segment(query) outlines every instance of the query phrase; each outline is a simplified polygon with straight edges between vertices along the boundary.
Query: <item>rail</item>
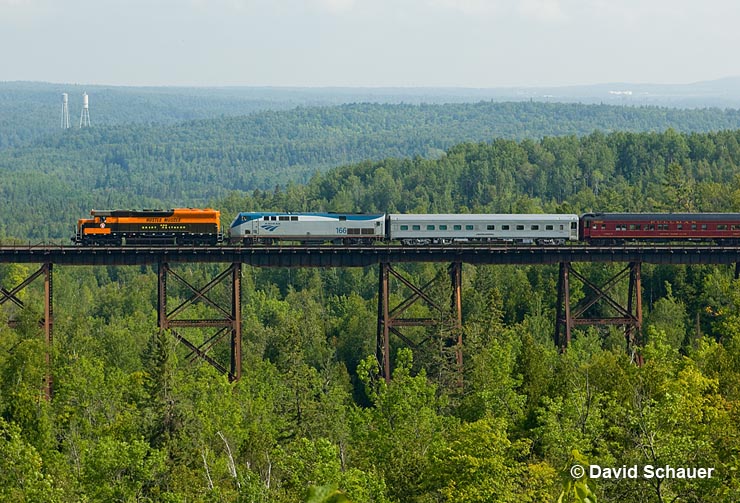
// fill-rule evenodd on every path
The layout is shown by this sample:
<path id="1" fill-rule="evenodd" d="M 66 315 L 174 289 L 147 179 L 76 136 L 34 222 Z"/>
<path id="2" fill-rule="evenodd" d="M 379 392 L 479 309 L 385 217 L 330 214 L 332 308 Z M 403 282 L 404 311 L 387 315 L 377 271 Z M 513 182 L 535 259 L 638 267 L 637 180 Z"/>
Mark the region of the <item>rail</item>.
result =
<path id="1" fill-rule="evenodd" d="M 75 266 L 90 265 L 141 265 L 165 262 L 180 263 L 239 263 L 260 267 L 364 267 L 382 263 L 427 262 L 462 262 L 472 264 L 553 264 L 567 262 L 640 262 L 662 264 L 734 264 L 740 262 L 740 246 L 660 245 L 589 246 L 585 245 L 551 246 L 452 245 L 418 246 L 385 245 L 363 246 L 335 246 L 331 245 L 309 246 L 113 246 L 87 247 L 55 244 L 0 245 L 0 263 L 50 263 Z"/>

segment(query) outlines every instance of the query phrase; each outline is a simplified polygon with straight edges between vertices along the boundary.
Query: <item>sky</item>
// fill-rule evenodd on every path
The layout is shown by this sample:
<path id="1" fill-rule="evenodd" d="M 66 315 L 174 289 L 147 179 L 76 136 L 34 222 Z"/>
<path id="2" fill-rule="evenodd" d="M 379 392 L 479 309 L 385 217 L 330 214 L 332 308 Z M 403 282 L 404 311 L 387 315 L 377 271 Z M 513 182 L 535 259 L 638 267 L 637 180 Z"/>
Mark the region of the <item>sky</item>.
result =
<path id="1" fill-rule="evenodd" d="M 286 86 L 309 87 L 456 87 L 479 88 L 556 86 L 621 82 L 636 83 L 681 84 L 740 75 L 740 1 L 734 0 L 245 0 L 0 0 L 0 81 L 38 81 L 64 83 L 146 86 Z"/>

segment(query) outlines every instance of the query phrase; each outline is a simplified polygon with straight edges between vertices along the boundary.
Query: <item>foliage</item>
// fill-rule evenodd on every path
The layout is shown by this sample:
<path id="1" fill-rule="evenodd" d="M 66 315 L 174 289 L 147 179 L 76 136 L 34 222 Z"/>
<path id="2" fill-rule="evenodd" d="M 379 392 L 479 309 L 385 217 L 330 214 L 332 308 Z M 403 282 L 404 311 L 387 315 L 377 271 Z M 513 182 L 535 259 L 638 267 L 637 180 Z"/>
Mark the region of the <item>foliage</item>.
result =
<path id="1" fill-rule="evenodd" d="M 575 329 L 572 344 L 562 355 L 552 342 L 558 274 L 556 266 L 463 266 L 463 366 L 459 375 L 447 329 L 402 327 L 411 341 L 425 341 L 411 350 L 400 337 L 392 337 L 392 380 L 381 379 L 376 356 L 377 269 L 243 269 L 243 377 L 236 383 L 190 355 L 172 332 L 157 330 L 157 272 L 151 267 L 54 267 L 54 400 L 46 403 L 41 392 L 47 369 L 38 308 L 44 287 L 35 281 L 0 310 L 0 501 L 255 502 L 351 501 L 362 503 L 469 501 L 589 501 L 638 503 L 668 501 L 735 501 L 740 490 L 740 285 L 727 266 L 644 266 L 642 276 L 645 319 L 644 366 L 635 366 L 617 329 Z M 525 104 L 482 104 L 456 107 L 368 106 L 304 109 L 225 120 L 155 127 L 127 125 L 24 140 L 26 147 L 6 148 L 0 155 L 8 204 L 0 208 L 0 234 L 30 239 L 59 235 L 90 205 L 209 199 L 228 216 L 242 209 L 385 211 L 661 211 L 683 209 L 737 211 L 740 207 L 738 131 L 637 133 L 572 131 L 575 120 L 557 114 L 626 114 L 647 125 L 655 110 Z M 606 467 L 665 465 L 715 468 L 715 476 L 703 479 L 572 479 L 567 467 L 586 462 Z M 510 137 L 518 136 L 522 117 L 564 136 L 451 145 L 460 138 L 443 132 L 455 113 L 462 133 L 484 141 L 472 131 L 492 117 L 511 122 Z M 306 184 L 253 190 L 258 170 L 276 165 L 326 167 L 356 155 L 365 161 L 312 176 Z M 230 345 L 204 327 L 178 330 L 197 345 L 212 346 L 208 354 L 228 369 Z M 32 266 L 0 264 L 0 287 L 9 292 L 34 272 Z M 172 264 L 192 285 L 205 285 L 220 271 L 216 266 Z M 416 285 L 447 272 L 436 263 L 397 266 Z M 579 272 L 598 284 L 615 273 L 617 266 L 577 264 Z M 168 287 L 168 301 L 177 306 L 193 293 L 173 282 Z M 196 301 L 186 316 L 208 319 L 213 308 Z M 702 111 L 686 117 L 735 119 L 735 112 Z M 414 304 L 409 317 L 446 316 Z M 428 294 L 448 302 L 450 288 L 435 285 Z M 403 299 L 406 287 L 390 282 L 391 301 Z M 574 281 L 570 294 L 574 303 L 585 296 L 586 288 Z M 258 136 L 275 140 L 269 150 L 254 151 Z M 625 303 L 628 288 L 619 284 L 609 294 Z M 208 294 L 228 301 L 230 292 L 214 287 Z M 225 195 L 224 179 L 241 190 Z M 426 156 L 430 144 L 448 149 Z M 78 162 L 82 174 L 70 175 Z"/>
<path id="2" fill-rule="evenodd" d="M 261 112 L 245 116 L 165 124 L 124 124 L 49 133 L 22 145 L 0 149 L 0 191 L 10 204 L 0 207 L 0 236 L 26 240 L 69 239 L 75 220 L 88 214 L 91 208 L 204 206 L 213 205 L 223 210 L 224 224 L 239 210 L 436 212 L 455 211 L 533 212 L 629 209 L 633 211 L 696 209 L 732 210 L 739 204 L 729 196 L 738 189 L 735 178 L 740 160 L 736 128 L 740 127 L 740 115 L 734 110 L 679 110 L 543 103 L 480 103 L 472 104 L 426 105 L 385 105 L 359 104 Z M 719 194 L 726 201 L 717 207 Z"/>

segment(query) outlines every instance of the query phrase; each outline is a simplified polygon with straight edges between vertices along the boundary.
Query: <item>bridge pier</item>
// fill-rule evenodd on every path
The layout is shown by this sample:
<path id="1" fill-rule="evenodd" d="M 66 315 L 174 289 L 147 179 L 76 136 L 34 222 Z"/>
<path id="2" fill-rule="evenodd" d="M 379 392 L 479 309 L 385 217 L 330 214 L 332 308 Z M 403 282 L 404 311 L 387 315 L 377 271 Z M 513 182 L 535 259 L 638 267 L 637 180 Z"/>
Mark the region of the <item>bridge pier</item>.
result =
<path id="1" fill-rule="evenodd" d="M 227 375 L 232 382 L 241 379 L 241 348 L 242 344 L 241 317 L 241 263 L 232 263 L 231 266 L 201 288 L 196 288 L 169 267 L 168 263 L 160 262 L 158 268 L 158 327 L 162 330 L 167 330 L 190 350 L 187 359 L 191 362 L 198 358 L 205 361 L 221 372 Z M 190 296 L 169 312 L 167 306 L 167 279 L 169 275 L 191 292 Z M 195 304 L 197 301 L 208 305 L 220 315 L 216 318 L 202 319 L 179 319 L 178 317 L 187 308 Z M 208 354 L 211 349 L 227 335 L 229 333 L 230 343 L 230 357 L 229 368 Z M 225 283 L 230 279 L 231 284 L 230 293 L 230 307 L 225 307 L 206 295 L 217 285 Z M 217 328 L 216 332 L 199 344 L 191 341 L 180 333 L 180 328 Z"/>
<path id="2" fill-rule="evenodd" d="M 440 314 L 440 318 L 445 318 L 447 314 L 445 308 L 429 296 L 431 288 L 442 280 L 443 274 L 438 275 L 422 286 L 416 286 L 388 263 L 379 263 L 378 313 L 377 322 L 376 355 L 381 375 L 389 382 L 391 377 L 390 333 L 394 334 L 405 344 L 413 349 L 417 349 L 429 340 L 430 335 L 417 343 L 398 330 L 402 327 L 412 327 L 433 326 L 439 323 L 439 319 L 431 318 L 406 318 L 402 315 L 419 300 L 423 301 L 428 307 Z M 451 300 L 451 319 L 449 320 L 454 338 L 456 368 L 461 375 L 463 362 L 462 345 L 461 282 L 462 274 L 462 262 L 453 262 L 447 267 L 452 287 Z M 394 278 L 412 292 L 394 308 L 390 306 L 390 278 Z"/>
<path id="3" fill-rule="evenodd" d="M 45 364 L 46 368 L 43 385 L 42 386 L 45 399 L 50 400 L 53 394 L 53 383 L 52 360 L 51 354 L 53 342 L 53 264 L 50 262 L 44 262 L 38 270 L 33 273 L 18 285 L 8 290 L 4 288 L 0 288 L 0 306 L 9 301 L 16 305 L 18 308 L 23 309 L 25 305 L 18 295 L 23 290 L 39 277 L 43 275 L 44 279 L 44 314 L 43 319 L 39 323 L 44 332 L 45 344 Z M 10 319 L 7 324 L 12 328 L 17 327 L 17 320 Z"/>
<path id="4" fill-rule="evenodd" d="M 562 352 L 570 345 L 573 327 L 586 325 L 603 326 L 617 325 L 624 327 L 625 338 L 628 351 L 632 352 L 636 362 L 642 365 L 642 356 L 635 352 L 635 347 L 643 344 L 641 333 L 642 323 L 641 262 L 632 262 L 606 281 L 603 285 L 599 286 L 589 280 L 575 270 L 570 262 L 562 262 L 560 266 L 558 289 L 557 309 L 554 342 Z M 570 279 L 572 275 L 589 289 L 590 293 L 576 306 L 571 309 L 570 296 Z M 629 279 L 627 306 L 621 304 L 608 293 L 628 275 Z M 587 317 L 587 311 L 599 302 L 607 304 L 618 315 L 610 317 Z"/>

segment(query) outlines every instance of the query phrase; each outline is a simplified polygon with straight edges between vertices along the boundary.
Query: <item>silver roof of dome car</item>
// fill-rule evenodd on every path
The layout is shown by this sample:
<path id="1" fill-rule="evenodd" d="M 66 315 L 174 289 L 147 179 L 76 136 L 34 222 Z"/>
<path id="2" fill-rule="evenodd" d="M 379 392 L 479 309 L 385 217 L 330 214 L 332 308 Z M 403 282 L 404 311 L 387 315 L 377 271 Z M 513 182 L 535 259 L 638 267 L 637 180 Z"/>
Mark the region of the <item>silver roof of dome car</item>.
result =
<path id="1" fill-rule="evenodd" d="M 390 220 L 411 220 L 424 221 L 447 220 L 465 221 L 478 220 L 497 220 L 520 221 L 528 221 L 535 220 L 542 221 L 546 220 L 551 221 L 570 221 L 579 219 L 578 215 L 574 214 L 389 214 Z"/>

